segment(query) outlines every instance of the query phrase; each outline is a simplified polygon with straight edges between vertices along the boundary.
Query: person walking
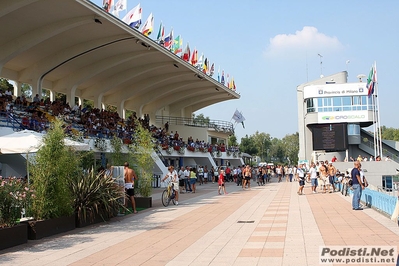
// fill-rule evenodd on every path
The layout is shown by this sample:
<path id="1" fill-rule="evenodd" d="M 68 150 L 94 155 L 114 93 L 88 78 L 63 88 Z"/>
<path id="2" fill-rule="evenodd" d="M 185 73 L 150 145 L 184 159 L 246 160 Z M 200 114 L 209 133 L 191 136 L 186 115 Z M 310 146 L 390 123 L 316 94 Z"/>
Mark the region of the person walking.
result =
<path id="1" fill-rule="evenodd" d="M 196 174 L 196 170 L 195 168 L 191 168 L 190 175 L 190 184 L 192 189 L 192 193 L 195 193 L 196 191 L 196 182 L 197 178 Z"/>
<path id="2" fill-rule="evenodd" d="M 224 194 L 227 194 L 225 187 L 224 172 L 224 170 L 221 170 L 220 173 L 218 181 L 218 194 L 221 195 L 221 191 L 223 191 Z"/>
<path id="3" fill-rule="evenodd" d="M 250 181 L 252 177 L 252 173 L 251 169 L 249 165 L 246 165 L 246 166 L 243 171 L 243 178 L 244 176 L 243 180 L 242 187 L 244 190 L 248 184 L 248 189 L 250 189 Z"/>
<path id="4" fill-rule="evenodd" d="M 297 172 L 298 170 L 299 187 L 298 191 L 297 192 L 298 195 L 303 195 L 303 190 L 305 183 L 305 173 L 303 169 L 303 165 L 301 165 L 303 164 L 299 165 L 298 169 Z"/>
<path id="5" fill-rule="evenodd" d="M 134 196 L 134 190 L 135 180 L 137 180 L 137 176 L 134 170 L 130 168 L 129 169 L 129 164 L 130 163 L 126 162 L 124 164 L 124 171 L 125 189 L 126 195 L 127 195 L 131 202 L 133 211 L 135 213 L 137 213 L 135 201 Z M 127 200 L 125 204 L 127 208 Z"/>
<path id="6" fill-rule="evenodd" d="M 313 194 L 317 193 L 316 189 L 318 185 L 317 175 L 316 166 L 314 162 L 312 162 L 309 170 L 308 177 L 310 179 L 311 183 L 311 188 Z"/>
<path id="7" fill-rule="evenodd" d="M 184 174 L 185 188 L 186 192 L 192 192 L 191 186 L 190 183 L 190 168 L 191 167 L 187 166 L 184 172 Z"/>

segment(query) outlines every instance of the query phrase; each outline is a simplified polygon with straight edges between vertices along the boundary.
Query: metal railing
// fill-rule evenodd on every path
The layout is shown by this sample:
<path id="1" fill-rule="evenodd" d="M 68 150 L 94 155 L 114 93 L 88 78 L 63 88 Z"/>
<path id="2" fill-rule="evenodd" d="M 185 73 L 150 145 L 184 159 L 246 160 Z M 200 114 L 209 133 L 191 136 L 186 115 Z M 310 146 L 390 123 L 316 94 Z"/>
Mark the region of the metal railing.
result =
<path id="1" fill-rule="evenodd" d="M 361 136 L 361 144 L 362 144 L 372 149 L 374 149 L 374 140 L 372 136 L 365 135 L 367 136 L 365 138 L 363 133 Z M 391 152 L 385 148 L 384 147 L 384 146 L 388 146 L 384 143 L 383 144 L 383 156 L 387 157 L 388 156 L 394 161 L 399 163 L 399 158 L 397 154 Z M 394 149 L 391 147 L 390 147 L 390 148 Z M 368 140 L 365 140 L 366 139 Z"/>
<path id="2" fill-rule="evenodd" d="M 194 127 L 199 127 L 203 128 L 214 129 L 215 131 L 227 133 L 234 133 L 234 130 L 233 123 L 226 121 L 218 120 L 204 119 L 204 120 L 188 118 L 181 117 L 163 116 L 156 116 L 156 123 L 159 124 L 164 125 L 167 121 L 169 125 L 180 125 Z"/>

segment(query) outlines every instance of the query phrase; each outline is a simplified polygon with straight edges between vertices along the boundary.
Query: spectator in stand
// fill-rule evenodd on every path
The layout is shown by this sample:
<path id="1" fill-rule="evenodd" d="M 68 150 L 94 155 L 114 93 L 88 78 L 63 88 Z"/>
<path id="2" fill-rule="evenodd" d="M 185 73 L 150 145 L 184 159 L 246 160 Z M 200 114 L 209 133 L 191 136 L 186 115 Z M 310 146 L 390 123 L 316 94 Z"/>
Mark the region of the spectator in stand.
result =
<path id="1" fill-rule="evenodd" d="M 333 162 L 336 162 L 337 161 L 337 157 L 336 156 L 332 156 L 334 157 L 330 160 Z"/>
<path id="2" fill-rule="evenodd" d="M 374 161 L 374 158 L 371 154 L 369 161 Z"/>

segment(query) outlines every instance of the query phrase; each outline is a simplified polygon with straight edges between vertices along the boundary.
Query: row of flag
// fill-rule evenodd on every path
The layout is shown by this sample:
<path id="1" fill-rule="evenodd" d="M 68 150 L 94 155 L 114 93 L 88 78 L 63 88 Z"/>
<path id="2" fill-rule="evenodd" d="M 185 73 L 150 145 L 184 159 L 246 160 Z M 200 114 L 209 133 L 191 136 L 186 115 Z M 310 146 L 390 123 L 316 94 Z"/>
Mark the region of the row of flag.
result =
<path id="1" fill-rule="evenodd" d="M 210 62 L 203 54 L 198 58 L 198 52 L 196 48 L 192 51 L 192 53 L 188 42 L 183 51 L 183 38 L 179 35 L 174 38 L 173 31 L 173 27 L 168 35 L 165 35 L 165 30 L 162 22 L 161 21 L 156 41 L 166 49 L 170 51 L 206 74 L 212 77 L 215 71 L 215 64 Z M 154 27 L 154 18 L 152 12 L 142 26 L 142 9 L 139 3 L 125 15 L 122 19 L 127 25 L 140 31 L 144 35 L 148 37 L 153 31 Z M 127 10 L 127 0 L 118 0 L 114 5 L 114 0 L 103 0 L 103 9 L 108 12 L 119 18 L 119 12 L 122 11 Z M 228 73 L 225 78 L 224 69 L 220 77 L 220 69 L 219 67 L 217 79 L 220 83 L 235 91 L 236 87 L 235 82 L 233 77 L 230 78 Z"/>

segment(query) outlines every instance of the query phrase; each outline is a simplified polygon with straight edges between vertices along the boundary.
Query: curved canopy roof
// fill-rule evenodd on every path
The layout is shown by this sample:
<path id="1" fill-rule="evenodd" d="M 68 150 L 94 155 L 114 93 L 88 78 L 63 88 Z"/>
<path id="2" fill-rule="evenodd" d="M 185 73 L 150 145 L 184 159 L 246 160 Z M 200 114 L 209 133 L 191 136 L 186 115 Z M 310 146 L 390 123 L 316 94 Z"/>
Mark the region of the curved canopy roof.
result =
<path id="1" fill-rule="evenodd" d="M 200 71 L 158 44 L 89 1 L 83 0 L 13 0 L 0 2 L 0 30 L 2 38 L 0 38 L 0 76 L 19 82 L 32 85 L 33 93 L 40 93 L 42 88 L 68 95 L 66 100 L 72 103 L 75 97 L 93 100 L 96 107 L 106 104 L 116 106 L 120 114 L 124 109 L 135 110 L 140 115 L 147 113 L 153 115 L 166 107 L 170 116 L 190 116 L 192 112 L 213 104 L 232 99 L 237 99 L 241 96 Z"/>

